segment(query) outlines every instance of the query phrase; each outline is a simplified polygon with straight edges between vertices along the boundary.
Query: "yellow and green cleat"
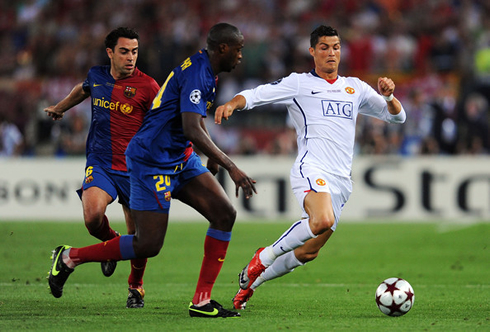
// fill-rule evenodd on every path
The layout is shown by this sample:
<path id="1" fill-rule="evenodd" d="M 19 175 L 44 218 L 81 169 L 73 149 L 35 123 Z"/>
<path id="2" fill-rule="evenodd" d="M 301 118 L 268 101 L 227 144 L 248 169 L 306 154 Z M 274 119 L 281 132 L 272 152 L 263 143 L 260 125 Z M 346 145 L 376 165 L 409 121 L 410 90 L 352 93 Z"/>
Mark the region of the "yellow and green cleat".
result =
<path id="1" fill-rule="evenodd" d="M 205 305 L 199 307 L 190 302 L 189 307 L 189 313 L 191 317 L 214 318 L 219 318 L 217 317 L 226 318 L 237 318 L 241 316 L 240 313 L 228 310 L 223 308 L 218 302 L 212 300 Z"/>
<path id="2" fill-rule="evenodd" d="M 52 295 L 56 298 L 61 298 L 63 291 L 63 287 L 67 279 L 74 269 L 68 267 L 63 261 L 62 256 L 62 252 L 67 249 L 72 248 L 67 245 L 58 246 L 53 252 L 52 250 L 52 264 L 51 269 L 49 272 L 48 280 Z"/>

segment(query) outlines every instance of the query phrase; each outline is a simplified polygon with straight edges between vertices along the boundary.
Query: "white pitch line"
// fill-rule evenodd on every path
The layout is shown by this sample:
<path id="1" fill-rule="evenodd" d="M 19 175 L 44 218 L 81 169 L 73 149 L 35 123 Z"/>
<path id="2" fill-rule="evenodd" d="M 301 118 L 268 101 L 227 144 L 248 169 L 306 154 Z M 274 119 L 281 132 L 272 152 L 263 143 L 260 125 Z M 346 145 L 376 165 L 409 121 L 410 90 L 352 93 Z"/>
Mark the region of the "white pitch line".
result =
<path id="1" fill-rule="evenodd" d="M 320 287 L 331 288 L 354 287 L 378 287 L 374 284 L 342 284 L 320 283 L 279 283 L 275 282 L 268 287 L 282 287 L 280 288 L 288 287 L 292 288 L 305 287 Z M 442 288 L 454 286 L 479 289 L 477 288 L 490 288 L 490 284 L 467 285 L 437 284 L 424 285 L 416 284 L 415 288 L 425 288 L 429 287 L 434 288 Z M 47 282 L 43 283 L 33 282 L 26 285 L 23 281 L 19 280 L 19 281 L 8 283 L 0 283 L 0 287 L 10 287 L 19 285 L 29 287 L 44 287 L 49 288 Z M 162 286 L 169 287 L 177 286 L 182 287 L 194 287 L 195 283 L 161 283 Z M 69 283 L 65 286 L 72 287 L 100 287 L 102 284 L 92 284 Z M 235 284 L 230 284 L 228 283 L 224 284 L 218 283 L 217 286 L 222 287 L 239 287 Z"/>

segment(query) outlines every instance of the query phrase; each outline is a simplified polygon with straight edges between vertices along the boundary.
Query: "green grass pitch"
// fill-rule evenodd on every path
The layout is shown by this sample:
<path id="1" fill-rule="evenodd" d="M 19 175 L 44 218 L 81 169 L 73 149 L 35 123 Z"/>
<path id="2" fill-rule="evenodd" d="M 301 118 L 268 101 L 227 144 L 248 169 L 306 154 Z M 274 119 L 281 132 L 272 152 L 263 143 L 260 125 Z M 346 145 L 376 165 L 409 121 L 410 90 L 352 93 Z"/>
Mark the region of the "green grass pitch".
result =
<path id="1" fill-rule="evenodd" d="M 203 242 L 207 222 L 183 223 L 172 221 L 169 228 L 164 246 L 158 257 L 150 258 L 145 276 L 145 309 L 125 309 L 129 262 L 120 262 L 114 275 L 109 278 L 103 277 L 98 262 L 79 266 L 66 283 L 63 296 L 56 300 L 49 292 L 46 276 L 51 264 L 50 251 L 60 244 L 68 244 L 77 247 L 96 243 L 81 223 L 0 222 L 0 331 L 223 331 L 337 331 L 490 331 L 490 223 L 448 226 L 444 223 L 384 223 L 380 224 L 342 223 L 316 260 L 283 277 L 266 283 L 258 289 L 239 319 L 202 319 L 189 317 L 187 307 L 194 292 L 203 253 Z M 238 288 L 237 275 L 259 246 L 270 244 L 287 228 L 290 223 L 264 222 L 236 223 L 225 263 L 215 286 L 212 298 L 231 309 L 231 300 Z M 409 313 L 401 317 L 386 317 L 376 307 L 374 293 L 379 283 L 387 277 L 400 277 L 410 281 L 415 293 L 415 305 Z M 113 228 L 124 231 L 123 223 L 114 223 Z"/>

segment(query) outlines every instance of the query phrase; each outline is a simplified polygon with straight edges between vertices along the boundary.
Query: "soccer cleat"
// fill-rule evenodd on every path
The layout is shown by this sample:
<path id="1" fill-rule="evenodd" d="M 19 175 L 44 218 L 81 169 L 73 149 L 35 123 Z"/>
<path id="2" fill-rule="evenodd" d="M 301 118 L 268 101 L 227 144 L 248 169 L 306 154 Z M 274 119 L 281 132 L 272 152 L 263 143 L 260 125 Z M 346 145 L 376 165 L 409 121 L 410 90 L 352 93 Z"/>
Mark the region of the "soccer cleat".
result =
<path id="1" fill-rule="evenodd" d="M 117 261 L 108 260 L 110 261 L 101 262 L 101 269 L 104 276 L 109 277 L 113 274 L 117 266 Z"/>
<path id="2" fill-rule="evenodd" d="M 63 287 L 70 274 L 75 270 L 68 267 L 63 261 L 62 256 L 62 252 L 66 249 L 72 248 L 66 245 L 62 245 L 57 247 L 56 249 L 52 251 L 52 264 L 51 269 L 49 272 L 48 280 L 52 295 L 56 298 L 61 298 L 63 291 Z"/>
<path id="3" fill-rule="evenodd" d="M 215 318 L 221 317 L 222 318 L 234 318 L 241 317 L 240 313 L 239 313 L 225 309 L 217 302 L 212 300 L 205 305 L 199 307 L 190 302 L 189 307 L 189 313 L 191 317 Z"/>
<path id="4" fill-rule="evenodd" d="M 246 305 L 248 301 L 252 296 L 254 292 L 254 289 L 250 288 L 249 287 L 246 291 L 240 288 L 233 299 L 232 298 L 233 304 L 235 309 L 242 310 L 246 308 Z"/>
<path id="5" fill-rule="evenodd" d="M 129 291 L 126 308 L 143 308 L 144 306 L 144 301 L 143 299 L 145 295 L 145 292 L 143 288 L 135 288 L 137 289 L 132 288 L 128 288 Z"/>
<path id="6" fill-rule="evenodd" d="M 239 284 L 241 289 L 247 290 L 266 268 L 262 263 L 259 256 L 264 249 L 265 248 L 259 248 L 255 253 L 252 259 L 239 274 Z"/>
<path id="7" fill-rule="evenodd" d="M 114 273 L 117 266 L 117 261 L 113 261 L 109 260 L 110 261 L 102 262 L 101 263 L 101 269 L 104 276 L 109 277 Z M 116 236 L 120 236 L 120 233 L 116 231 L 114 232 L 118 235 Z"/>

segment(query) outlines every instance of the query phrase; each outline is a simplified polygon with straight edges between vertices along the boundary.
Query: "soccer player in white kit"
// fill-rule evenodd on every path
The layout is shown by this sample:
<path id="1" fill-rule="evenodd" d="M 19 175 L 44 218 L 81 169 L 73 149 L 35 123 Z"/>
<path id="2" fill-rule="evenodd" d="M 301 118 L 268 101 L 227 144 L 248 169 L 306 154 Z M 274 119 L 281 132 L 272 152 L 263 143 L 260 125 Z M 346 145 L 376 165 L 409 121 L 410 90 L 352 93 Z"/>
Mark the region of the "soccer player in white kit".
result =
<path id="1" fill-rule="evenodd" d="M 358 114 L 368 115 L 390 123 L 404 123 L 406 114 L 400 102 L 393 95 L 395 84 L 391 79 L 384 77 L 378 79 L 378 93 L 370 86 L 356 77 L 343 77 L 338 75 L 341 50 L 340 37 L 335 29 L 322 25 L 311 33 L 309 51 L 314 60 L 315 69 L 308 73 L 293 73 L 280 80 L 238 93 L 232 100 L 217 108 L 214 121 L 219 124 L 236 110 L 248 110 L 258 106 L 274 103 L 286 105 L 297 134 L 298 155 L 291 171 L 290 178 L 293 191 L 303 211 L 302 219 L 296 222 L 275 242 L 267 247 L 258 249 L 250 262 L 239 275 L 240 289 L 233 299 L 235 309 L 244 309 L 255 289 L 265 281 L 279 277 L 316 258 L 320 250 L 335 230 L 343 207 L 352 192 L 351 171 L 355 138 L 356 121 Z"/>

